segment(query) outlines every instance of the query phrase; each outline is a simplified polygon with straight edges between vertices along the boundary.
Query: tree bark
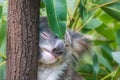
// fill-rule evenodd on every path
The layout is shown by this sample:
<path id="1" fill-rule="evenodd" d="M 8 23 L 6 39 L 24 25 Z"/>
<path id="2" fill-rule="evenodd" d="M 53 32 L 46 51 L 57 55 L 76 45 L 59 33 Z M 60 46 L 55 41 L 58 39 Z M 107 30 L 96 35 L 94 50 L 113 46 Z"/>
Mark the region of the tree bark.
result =
<path id="1" fill-rule="evenodd" d="M 39 22 L 39 8 L 40 0 L 9 0 L 8 5 L 8 21 L 7 38 L 7 75 L 6 80 L 37 80 L 37 75 L 38 57 L 39 49 L 38 47 L 39 29 L 38 30 Z"/>

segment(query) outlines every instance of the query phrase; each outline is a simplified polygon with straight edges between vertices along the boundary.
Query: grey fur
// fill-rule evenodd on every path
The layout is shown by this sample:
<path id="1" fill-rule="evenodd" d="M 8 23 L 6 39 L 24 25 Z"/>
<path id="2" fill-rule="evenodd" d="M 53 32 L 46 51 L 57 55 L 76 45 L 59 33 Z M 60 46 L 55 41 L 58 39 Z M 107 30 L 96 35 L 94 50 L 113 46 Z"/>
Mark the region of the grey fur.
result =
<path id="1" fill-rule="evenodd" d="M 45 75 L 42 76 L 48 75 L 52 75 L 50 74 L 49 73 L 45 74 L 46 71 L 46 70 L 53 72 L 55 72 L 51 70 L 54 70 L 59 69 L 61 70 L 58 70 L 58 78 L 55 80 L 83 80 L 83 78 L 69 66 L 69 63 L 74 62 L 77 64 L 77 60 L 81 54 L 85 52 L 85 51 L 89 49 L 89 46 L 86 38 L 81 34 L 77 32 L 72 31 L 69 29 L 66 30 L 66 33 L 64 37 L 65 38 L 65 42 L 62 40 L 58 38 L 56 38 L 56 34 L 55 36 L 51 31 L 46 17 L 41 17 L 40 20 L 40 39 L 39 44 L 41 48 L 41 45 L 47 45 L 47 46 L 51 45 L 56 48 L 57 48 L 55 53 L 54 51 L 53 53 L 58 59 L 59 57 L 59 61 L 53 64 L 47 64 L 49 65 L 39 62 L 39 65 L 43 66 L 40 68 L 39 66 L 38 72 L 39 74 L 38 75 L 39 79 L 37 80 L 41 80 L 40 75 L 43 74 Z M 41 33 L 44 33 L 45 31 L 45 34 L 43 38 L 41 35 Z M 41 51 L 42 51 L 40 47 L 40 53 L 41 55 Z M 42 57 L 43 56 L 40 56 L 40 60 Z M 50 79 L 44 79 L 47 80 L 52 80 Z M 59 52 L 63 52 L 59 54 L 58 54 Z M 54 46 L 57 45 L 57 47 Z M 59 73 L 60 71 L 60 75 Z"/>

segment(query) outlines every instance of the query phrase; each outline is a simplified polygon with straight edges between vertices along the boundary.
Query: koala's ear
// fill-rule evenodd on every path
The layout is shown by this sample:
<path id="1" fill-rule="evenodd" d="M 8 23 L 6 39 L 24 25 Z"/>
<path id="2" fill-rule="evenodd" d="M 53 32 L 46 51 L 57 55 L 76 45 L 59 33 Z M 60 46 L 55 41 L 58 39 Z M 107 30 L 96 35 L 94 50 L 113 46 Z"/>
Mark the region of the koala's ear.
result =
<path id="1" fill-rule="evenodd" d="M 72 42 L 71 43 L 72 45 L 71 46 L 75 49 L 73 50 L 77 52 L 76 53 L 80 55 L 81 53 L 85 53 L 84 52 L 89 50 L 89 40 L 87 36 L 83 36 L 83 35 L 77 32 L 72 32 L 71 37 L 72 41 L 71 39 Z"/>
<path id="2" fill-rule="evenodd" d="M 66 49 L 68 54 L 67 53 L 68 57 L 68 63 L 70 61 L 71 62 L 75 64 L 76 64 L 78 60 L 82 53 L 87 52 L 85 51 L 89 51 L 89 46 L 90 48 L 89 43 L 89 37 L 83 36 L 85 35 L 78 33 L 80 32 L 76 32 L 69 30 L 66 32 L 65 38 L 66 42 L 65 43 L 69 45 L 65 47 L 67 48 Z"/>
<path id="3" fill-rule="evenodd" d="M 75 51 L 77 52 L 75 53 L 79 53 L 79 54 L 84 52 L 88 50 L 89 50 L 89 43 L 88 45 L 89 41 L 88 37 L 84 36 L 83 35 L 83 34 L 78 33 L 80 32 L 75 32 L 68 29 L 67 30 L 65 36 L 65 42 L 67 46 L 68 46 Z M 72 53 L 74 53 L 73 51 Z"/>
<path id="4" fill-rule="evenodd" d="M 78 54 L 84 53 L 84 52 L 89 50 L 89 46 L 87 38 L 83 37 L 78 37 L 80 38 L 73 38 L 72 43 L 72 45 L 75 50 Z"/>
<path id="5" fill-rule="evenodd" d="M 71 36 L 69 30 L 66 30 L 66 33 L 64 39 L 65 37 L 65 46 L 71 46 Z"/>

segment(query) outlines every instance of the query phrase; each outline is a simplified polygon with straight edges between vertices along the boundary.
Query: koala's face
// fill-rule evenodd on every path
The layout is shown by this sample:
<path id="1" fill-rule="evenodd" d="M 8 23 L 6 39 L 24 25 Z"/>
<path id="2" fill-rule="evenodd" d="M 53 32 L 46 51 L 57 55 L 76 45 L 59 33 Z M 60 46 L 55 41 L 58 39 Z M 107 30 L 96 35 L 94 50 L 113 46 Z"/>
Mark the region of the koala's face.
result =
<path id="1" fill-rule="evenodd" d="M 65 45 L 64 40 L 60 39 L 52 33 L 48 25 L 48 23 L 43 21 L 44 22 L 40 23 L 40 28 L 39 39 L 40 37 L 39 41 L 40 55 L 39 63 L 40 61 L 41 63 L 49 65 L 50 64 L 61 63 L 64 59 L 62 58 L 64 58 L 66 54 L 65 49 Z"/>
<path id="2" fill-rule="evenodd" d="M 48 27 L 48 23 L 47 18 L 41 18 L 40 25 L 39 41 L 40 55 L 39 62 L 45 64 L 49 65 L 50 64 L 58 64 L 66 62 L 70 63 L 72 62 L 69 62 L 69 59 L 75 60 L 76 58 L 80 58 L 77 56 L 79 56 L 87 50 L 89 50 L 88 39 L 81 34 L 80 33 L 69 30 L 67 30 L 65 36 L 64 35 L 65 41 L 64 43 L 64 40 L 60 39 L 52 33 L 49 26 Z"/>

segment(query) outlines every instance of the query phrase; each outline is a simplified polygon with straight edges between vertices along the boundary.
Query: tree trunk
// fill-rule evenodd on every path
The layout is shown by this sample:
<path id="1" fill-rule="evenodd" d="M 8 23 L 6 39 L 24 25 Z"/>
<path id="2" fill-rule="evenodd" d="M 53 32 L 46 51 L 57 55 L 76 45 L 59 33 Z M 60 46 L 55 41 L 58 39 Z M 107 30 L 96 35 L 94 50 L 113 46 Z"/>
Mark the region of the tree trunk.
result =
<path id="1" fill-rule="evenodd" d="M 38 61 L 37 63 L 38 55 L 38 43 L 38 38 L 39 32 L 38 34 L 39 18 L 39 6 L 40 0 L 9 0 L 8 13 L 8 18 L 7 41 L 7 76 L 6 80 L 37 80 L 37 71 Z"/>

